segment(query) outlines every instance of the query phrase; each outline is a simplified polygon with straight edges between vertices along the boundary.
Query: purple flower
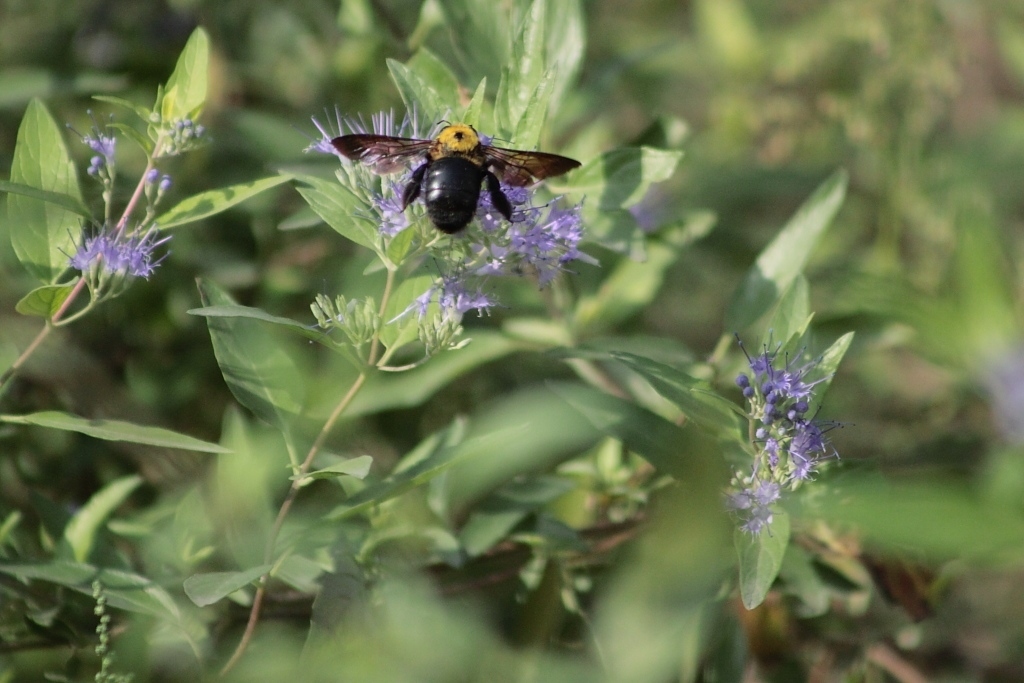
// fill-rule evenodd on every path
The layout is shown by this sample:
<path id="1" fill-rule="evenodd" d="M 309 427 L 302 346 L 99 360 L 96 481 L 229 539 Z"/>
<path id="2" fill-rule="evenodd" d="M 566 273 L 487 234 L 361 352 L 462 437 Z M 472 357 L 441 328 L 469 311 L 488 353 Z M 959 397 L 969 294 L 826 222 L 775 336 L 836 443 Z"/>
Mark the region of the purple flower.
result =
<path id="1" fill-rule="evenodd" d="M 396 184 L 392 184 L 389 196 L 373 193 L 371 200 L 374 207 L 378 212 L 380 224 L 379 229 L 382 234 L 388 237 L 393 237 L 410 226 L 410 222 L 402 206 L 401 194 L 398 190 Z"/>
<path id="2" fill-rule="evenodd" d="M 84 238 L 75 253 L 69 259 L 70 266 L 84 273 L 92 272 L 148 278 L 166 255 L 154 260 L 154 250 L 171 239 L 169 235 L 162 238 L 155 227 L 143 233 L 136 231 L 128 234 L 122 227 L 118 229 L 105 229 L 98 233 Z"/>
<path id="3" fill-rule="evenodd" d="M 421 320 L 426 314 L 430 303 L 436 297 L 439 305 L 445 318 L 458 320 L 467 312 L 471 310 L 477 310 L 479 314 L 494 306 L 495 302 L 478 288 L 471 288 L 467 285 L 466 281 L 455 275 L 449 275 L 441 278 L 438 284 L 433 286 L 417 298 L 399 317 L 415 311 Z"/>
<path id="4" fill-rule="evenodd" d="M 743 521 L 739 527 L 743 530 L 755 535 L 759 534 L 772 523 L 773 517 L 771 506 L 781 498 L 781 488 L 777 482 L 754 480 L 738 492 L 728 495 L 727 502 L 729 507 L 738 512 Z"/>
<path id="5" fill-rule="evenodd" d="M 826 436 L 826 432 L 838 425 L 834 423 L 820 423 L 806 417 L 815 388 L 830 377 L 808 380 L 819 364 L 820 359 L 798 365 L 792 359 L 782 367 L 776 367 L 781 347 L 769 352 L 767 346 L 762 353 L 753 357 L 746 355 L 751 374 L 740 373 L 735 381 L 749 405 L 749 419 L 757 425 L 753 437 L 755 456 L 752 474 L 744 481 L 771 482 L 777 487 L 769 497 L 780 495 L 783 487 L 792 488 L 811 478 L 822 461 L 838 455 Z M 733 495 L 730 505 L 736 510 L 737 504 L 750 500 L 749 512 L 741 516 L 743 529 L 758 534 L 771 523 L 771 515 L 757 505 L 748 487 L 741 487 L 740 492 Z"/>
<path id="6" fill-rule="evenodd" d="M 335 155 L 340 159 L 346 158 L 331 145 L 331 139 L 347 134 L 372 134 L 393 137 L 403 137 L 418 138 L 429 137 L 428 131 L 422 131 L 415 110 L 410 117 L 407 113 L 401 121 L 397 121 L 394 110 L 371 115 L 369 126 L 362 117 L 356 118 L 344 116 L 336 106 L 331 121 L 331 113 L 325 110 L 325 123 L 321 123 L 316 117 L 312 117 L 312 122 L 321 135 L 307 146 L 304 151 Z"/>

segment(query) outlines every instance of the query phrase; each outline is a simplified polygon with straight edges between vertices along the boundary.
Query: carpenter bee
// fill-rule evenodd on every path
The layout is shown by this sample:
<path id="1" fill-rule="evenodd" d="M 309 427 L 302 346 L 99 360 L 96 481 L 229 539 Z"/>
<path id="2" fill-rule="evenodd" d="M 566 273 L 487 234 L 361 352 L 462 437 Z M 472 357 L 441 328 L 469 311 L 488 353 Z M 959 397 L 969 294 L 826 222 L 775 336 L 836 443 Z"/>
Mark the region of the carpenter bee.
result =
<path id="1" fill-rule="evenodd" d="M 444 233 L 455 234 L 464 229 L 474 215 L 484 181 L 493 206 L 510 222 L 513 210 L 510 201 L 501 189 L 500 182 L 515 186 L 524 186 L 533 181 L 563 174 L 580 166 L 578 161 L 554 154 L 506 149 L 483 144 L 478 133 L 471 125 L 451 124 L 443 128 L 433 140 L 421 140 L 370 134 L 353 134 L 332 138 L 331 143 L 344 157 L 370 164 L 377 173 L 391 173 L 411 163 L 418 158 L 424 162 L 413 171 L 410 181 L 402 193 L 402 210 L 423 194 L 428 216 L 433 224 Z"/>

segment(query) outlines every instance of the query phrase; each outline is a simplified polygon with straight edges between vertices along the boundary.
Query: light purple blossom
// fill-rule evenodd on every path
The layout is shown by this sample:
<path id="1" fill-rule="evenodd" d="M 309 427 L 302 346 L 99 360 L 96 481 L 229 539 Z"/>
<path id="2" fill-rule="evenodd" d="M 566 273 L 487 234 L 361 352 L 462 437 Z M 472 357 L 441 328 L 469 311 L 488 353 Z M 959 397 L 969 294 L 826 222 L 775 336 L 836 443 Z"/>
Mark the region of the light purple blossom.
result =
<path id="1" fill-rule="evenodd" d="M 737 506 L 752 495 L 746 482 L 773 482 L 781 496 L 782 488 L 792 488 L 811 478 L 822 461 L 838 456 L 825 434 L 838 423 L 822 423 L 806 417 L 815 388 L 831 376 L 810 380 L 820 363 L 818 359 L 799 365 L 791 359 L 783 367 L 776 367 L 781 349 L 770 351 L 766 348 L 761 354 L 747 357 L 750 374 L 740 373 L 735 380 L 749 406 L 749 418 L 758 425 L 754 433 L 755 460 L 752 473 L 746 478 L 738 477 L 736 486 L 741 490 L 731 498 L 730 506 L 739 513 L 742 528 L 757 535 L 771 524 L 771 515 L 753 502 L 745 507 Z M 778 496 L 764 494 L 760 500 L 776 500 Z"/>
<path id="2" fill-rule="evenodd" d="M 121 227 L 120 229 L 105 229 L 94 235 L 83 238 L 74 255 L 69 258 L 69 265 L 83 273 L 94 272 L 148 278 L 167 255 L 154 260 L 154 250 L 170 240 L 170 235 L 162 237 L 156 228 L 151 228 L 145 232 L 136 231 L 129 234 Z"/>

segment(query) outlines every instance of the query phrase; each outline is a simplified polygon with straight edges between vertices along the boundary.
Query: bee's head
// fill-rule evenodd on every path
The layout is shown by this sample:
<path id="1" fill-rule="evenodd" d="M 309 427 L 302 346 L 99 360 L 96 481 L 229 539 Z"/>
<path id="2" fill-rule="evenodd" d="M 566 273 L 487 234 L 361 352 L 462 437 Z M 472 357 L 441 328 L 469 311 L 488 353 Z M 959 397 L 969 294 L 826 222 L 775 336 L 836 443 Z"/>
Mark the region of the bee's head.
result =
<path id="1" fill-rule="evenodd" d="M 436 138 L 437 142 L 444 146 L 448 151 L 459 153 L 467 153 L 475 149 L 480 143 L 480 139 L 478 134 L 473 127 L 465 124 L 451 124 L 442 129 Z"/>

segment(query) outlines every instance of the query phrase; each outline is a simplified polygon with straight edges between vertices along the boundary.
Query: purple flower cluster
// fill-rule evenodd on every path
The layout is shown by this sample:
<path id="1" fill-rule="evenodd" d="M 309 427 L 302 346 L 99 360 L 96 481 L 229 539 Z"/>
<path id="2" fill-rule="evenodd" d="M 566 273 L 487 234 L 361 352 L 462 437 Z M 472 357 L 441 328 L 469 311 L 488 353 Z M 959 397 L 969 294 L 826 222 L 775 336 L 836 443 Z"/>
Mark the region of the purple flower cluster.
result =
<path id="1" fill-rule="evenodd" d="M 106 228 L 94 235 L 85 237 L 69 260 L 69 265 L 85 274 L 106 275 L 115 275 L 148 278 L 166 255 L 154 260 L 154 250 L 169 241 L 171 236 L 160 237 L 160 233 L 154 227 L 145 232 L 136 231 L 129 233 L 122 228 Z"/>
<path id="2" fill-rule="evenodd" d="M 821 377 L 812 381 L 809 377 L 819 365 L 820 359 L 800 364 L 794 360 L 778 365 L 780 350 L 770 351 L 766 348 L 763 353 L 754 357 L 747 356 L 750 372 L 737 375 L 736 382 L 748 402 L 750 419 L 758 426 L 754 432 L 755 460 L 750 475 L 737 475 L 734 483 L 737 491 L 729 495 L 729 506 L 738 512 L 742 520 L 741 528 L 757 535 L 771 524 L 771 507 L 780 497 L 783 488 L 794 488 L 801 482 L 810 479 L 821 462 L 838 456 L 825 434 L 837 423 L 820 423 L 806 416 L 816 387 L 829 378 Z"/>
<path id="3" fill-rule="evenodd" d="M 88 135 L 84 135 L 75 130 L 68 124 L 68 128 L 81 138 L 82 143 L 88 146 L 95 154 L 90 160 L 90 164 L 87 170 L 88 174 L 95 177 L 109 176 L 110 170 L 114 165 L 116 150 L 116 138 L 103 132 L 93 118 L 94 124 Z"/>
<path id="4" fill-rule="evenodd" d="M 579 244 L 583 236 L 580 204 L 566 207 L 558 200 L 536 205 L 533 189 L 502 184 L 502 189 L 513 208 L 511 223 L 493 206 L 489 192 L 481 191 L 476 214 L 476 223 L 451 241 L 437 239 L 439 233 L 430 227 L 421 243 L 425 250 L 433 249 L 435 259 L 448 261 L 449 273 L 443 276 L 409 307 L 424 317 L 430 302 L 436 300 L 446 318 L 457 319 L 470 310 L 484 311 L 496 304 L 493 298 L 483 293 L 483 281 L 494 275 L 533 275 L 541 287 L 548 284 L 574 260 L 597 264 L 594 259 L 579 250 Z M 421 130 L 415 113 L 398 120 L 393 111 L 372 115 L 370 123 L 343 116 L 337 110 L 323 124 L 314 117 L 313 122 L 321 136 L 306 148 L 307 152 L 333 154 L 344 160 L 346 172 L 338 176 L 367 199 L 369 218 L 376 222 L 380 233 L 387 241 L 416 223 L 402 207 L 401 196 L 410 173 L 377 183 L 370 180 L 365 164 L 353 164 L 337 151 L 330 142 L 332 138 L 348 133 L 424 139 L 431 137 L 431 131 Z M 400 169 L 393 159 L 381 158 L 378 163 L 367 160 L 374 173 L 390 173 Z M 481 140 L 486 144 L 491 138 L 481 133 Z"/>

